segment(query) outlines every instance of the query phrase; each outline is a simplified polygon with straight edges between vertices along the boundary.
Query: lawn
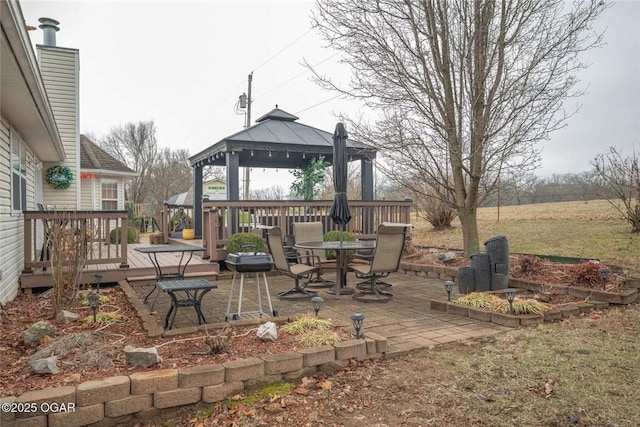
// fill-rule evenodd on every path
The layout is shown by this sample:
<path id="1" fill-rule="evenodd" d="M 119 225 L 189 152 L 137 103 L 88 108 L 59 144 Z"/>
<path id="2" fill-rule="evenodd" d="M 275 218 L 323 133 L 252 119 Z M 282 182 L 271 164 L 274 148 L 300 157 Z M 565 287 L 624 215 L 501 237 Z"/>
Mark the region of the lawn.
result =
<path id="1" fill-rule="evenodd" d="M 604 262 L 640 270 L 640 235 L 630 233 L 630 226 L 607 201 L 578 202 L 548 203 L 543 204 L 484 208 L 478 210 L 478 226 L 481 243 L 490 238 L 499 235 L 507 236 L 511 253 L 520 253 L 598 259 Z M 414 214 L 412 221 L 415 226 L 412 235 L 416 244 L 456 249 L 463 248 L 462 232 L 457 219 L 451 229 L 435 232 L 432 227 Z"/>

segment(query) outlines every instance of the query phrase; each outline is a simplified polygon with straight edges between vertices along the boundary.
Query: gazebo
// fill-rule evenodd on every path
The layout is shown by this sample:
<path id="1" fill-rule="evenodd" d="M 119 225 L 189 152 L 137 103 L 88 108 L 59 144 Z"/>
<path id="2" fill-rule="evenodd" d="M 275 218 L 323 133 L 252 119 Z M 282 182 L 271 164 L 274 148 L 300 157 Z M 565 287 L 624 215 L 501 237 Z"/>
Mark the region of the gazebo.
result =
<path id="1" fill-rule="evenodd" d="M 194 171 L 194 209 L 193 213 L 196 235 L 200 237 L 202 230 L 203 166 L 226 166 L 227 200 L 240 201 L 240 180 L 239 167 L 246 167 L 304 169 L 312 159 L 322 156 L 333 165 L 333 132 L 328 132 L 297 122 L 298 117 L 276 108 L 256 120 L 256 124 L 244 130 L 227 137 L 189 158 Z M 360 161 L 362 200 L 374 200 L 373 181 L 373 162 L 376 158 L 377 150 L 352 140 L 347 139 L 347 154 L 349 161 Z"/>

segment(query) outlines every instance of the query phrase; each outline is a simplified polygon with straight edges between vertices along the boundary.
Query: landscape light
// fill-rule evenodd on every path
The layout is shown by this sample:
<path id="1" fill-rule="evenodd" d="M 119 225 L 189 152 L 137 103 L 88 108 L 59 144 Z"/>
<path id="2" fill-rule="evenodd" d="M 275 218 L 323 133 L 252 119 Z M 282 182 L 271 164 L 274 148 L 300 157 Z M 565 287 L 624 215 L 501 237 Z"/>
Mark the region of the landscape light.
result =
<path id="1" fill-rule="evenodd" d="M 314 296 L 311 300 L 315 313 L 316 319 L 318 316 L 318 314 L 321 307 L 324 301 L 324 299 L 322 297 L 318 296 Z"/>
<path id="2" fill-rule="evenodd" d="M 449 280 L 444 282 L 445 289 L 447 293 L 448 302 L 449 301 L 451 301 L 451 294 L 454 283 L 453 281 L 449 281 Z"/>
<path id="3" fill-rule="evenodd" d="M 98 293 L 99 295 L 101 281 L 103 276 L 100 274 L 95 274 L 94 277 L 96 285 L 96 293 Z"/>
<path id="4" fill-rule="evenodd" d="M 355 313 L 351 315 L 351 319 L 353 323 L 354 328 L 356 332 L 356 338 L 360 338 L 360 332 L 362 327 L 363 321 L 365 318 L 364 314 L 359 313 Z"/>
<path id="5" fill-rule="evenodd" d="M 608 268 L 604 267 L 600 268 L 599 270 L 603 286 L 603 290 L 606 290 L 606 282 L 610 271 Z"/>
<path id="6" fill-rule="evenodd" d="M 516 289 L 512 288 L 508 288 L 504 290 L 504 292 L 507 300 L 508 300 L 510 307 L 510 313 L 513 313 L 513 302 L 515 297 Z"/>
<path id="7" fill-rule="evenodd" d="M 98 306 L 99 296 L 97 293 L 92 293 L 87 297 L 89 301 L 90 307 L 92 308 L 93 312 L 93 320 L 94 324 L 96 323 L 97 319 L 96 320 Z"/>

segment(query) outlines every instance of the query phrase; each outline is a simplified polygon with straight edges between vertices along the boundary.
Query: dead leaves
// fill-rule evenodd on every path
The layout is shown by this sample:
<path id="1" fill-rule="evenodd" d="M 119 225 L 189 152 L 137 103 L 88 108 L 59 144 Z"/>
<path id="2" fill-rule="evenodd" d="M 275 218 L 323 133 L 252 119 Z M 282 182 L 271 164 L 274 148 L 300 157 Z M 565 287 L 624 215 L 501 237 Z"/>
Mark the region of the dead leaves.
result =
<path id="1" fill-rule="evenodd" d="M 548 399 L 555 396 L 555 386 L 556 382 L 553 378 L 548 378 L 544 380 L 544 384 L 538 387 L 531 388 L 530 391 L 532 391 L 539 395 L 544 397 Z"/>

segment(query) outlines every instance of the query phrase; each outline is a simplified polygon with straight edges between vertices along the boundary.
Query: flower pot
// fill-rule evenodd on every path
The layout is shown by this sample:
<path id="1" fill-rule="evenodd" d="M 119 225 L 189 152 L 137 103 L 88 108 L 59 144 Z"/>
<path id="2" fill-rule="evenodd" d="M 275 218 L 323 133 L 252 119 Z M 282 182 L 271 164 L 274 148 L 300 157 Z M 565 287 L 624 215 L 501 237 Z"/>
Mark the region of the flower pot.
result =
<path id="1" fill-rule="evenodd" d="M 195 229 L 186 228 L 182 230 L 182 238 L 186 240 L 191 240 L 195 238 Z"/>

